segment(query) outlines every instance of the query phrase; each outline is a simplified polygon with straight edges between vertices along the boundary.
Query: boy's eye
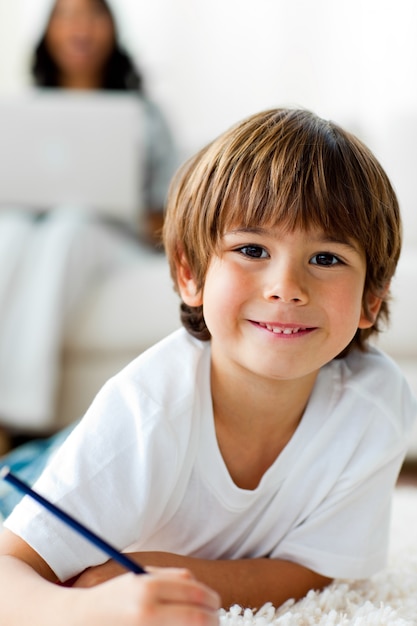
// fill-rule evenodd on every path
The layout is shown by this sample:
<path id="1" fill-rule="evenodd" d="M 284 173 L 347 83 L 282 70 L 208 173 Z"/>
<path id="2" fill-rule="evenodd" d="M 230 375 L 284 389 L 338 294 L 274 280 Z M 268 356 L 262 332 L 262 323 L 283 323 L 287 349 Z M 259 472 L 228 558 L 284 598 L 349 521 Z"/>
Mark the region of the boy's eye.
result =
<path id="1" fill-rule="evenodd" d="M 327 253 L 323 252 L 315 255 L 311 258 L 310 262 L 315 265 L 324 266 L 324 267 L 336 265 L 342 263 L 340 258 L 331 253 Z"/>
<path id="2" fill-rule="evenodd" d="M 257 259 L 264 258 L 268 258 L 269 256 L 266 250 L 262 246 L 256 245 L 246 245 L 238 248 L 235 250 L 243 255 L 248 257 Z"/>

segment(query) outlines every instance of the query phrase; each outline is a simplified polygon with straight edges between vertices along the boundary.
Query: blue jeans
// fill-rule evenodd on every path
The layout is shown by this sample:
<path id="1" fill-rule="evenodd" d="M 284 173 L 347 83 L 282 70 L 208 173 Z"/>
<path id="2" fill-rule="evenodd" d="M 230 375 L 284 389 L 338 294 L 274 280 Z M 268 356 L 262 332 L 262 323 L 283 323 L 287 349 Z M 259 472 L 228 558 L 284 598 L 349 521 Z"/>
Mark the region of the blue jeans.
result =
<path id="1" fill-rule="evenodd" d="M 30 485 L 34 483 L 45 467 L 52 455 L 59 448 L 70 433 L 74 428 L 76 424 L 72 424 L 63 430 L 46 439 L 39 439 L 31 441 L 20 446 L 0 458 L 0 469 L 5 465 L 20 478 Z M 23 494 L 4 481 L 0 481 L 0 517 L 6 518 L 23 496 Z"/>

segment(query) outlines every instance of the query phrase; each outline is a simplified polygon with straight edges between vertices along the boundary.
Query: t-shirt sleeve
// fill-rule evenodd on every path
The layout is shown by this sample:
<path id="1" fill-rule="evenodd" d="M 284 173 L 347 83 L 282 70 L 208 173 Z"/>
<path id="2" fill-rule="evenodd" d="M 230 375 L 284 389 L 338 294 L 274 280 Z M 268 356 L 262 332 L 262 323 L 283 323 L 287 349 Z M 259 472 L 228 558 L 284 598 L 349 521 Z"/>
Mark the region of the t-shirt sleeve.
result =
<path id="1" fill-rule="evenodd" d="M 370 475 L 364 475 L 351 483 L 348 476 L 342 477 L 340 482 L 307 518 L 299 520 L 272 553 L 271 557 L 297 562 L 325 576 L 333 578 L 364 578 L 372 575 L 386 564 L 389 533 L 390 512 L 392 492 L 401 462 L 402 455 L 398 455 Z"/>
<path id="2" fill-rule="evenodd" d="M 156 402 L 145 397 L 131 384 L 117 386 L 110 380 L 98 395 L 84 418 L 71 434 L 35 484 L 37 490 L 118 549 L 122 550 L 141 537 L 153 532 L 174 488 L 179 463 L 177 438 L 169 421 L 160 418 L 160 408 Z M 46 561 L 61 580 L 66 580 L 90 566 L 106 561 L 108 557 L 29 498 L 25 496 L 5 522 L 5 526 L 26 540 Z M 161 459 L 171 468 L 169 472 L 159 472 Z"/>
<path id="3" fill-rule="evenodd" d="M 369 381 L 363 374 L 359 377 L 346 376 L 341 385 L 342 397 L 336 409 L 329 417 L 328 430 L 332 433 L 327 444 L 321 440 L 321 450 L 310 451 L 318 460 L 322 454 L 323 463 L 317 462 L 313 479 L 306 470 L 304 477 L 299 476 L 297 493 L 294 489 L 288 497 L 296 501 L 299 497 L 307 503 L 299 516 L 295 518 L 287 533 L 279 542 L 271 554 L 272 557 L 298 562 L 315 571 L 332 578 L 367 578 L 386 565 L 389 540 L 391 501 L 397 478 L 406 453 L 411 429 L 416 419 L 417 403 L 402 375 L 390 363 L 383 363 L 383 371 L 369 369 Z M 365 363 L 380 357 L 371 354 Z"/>

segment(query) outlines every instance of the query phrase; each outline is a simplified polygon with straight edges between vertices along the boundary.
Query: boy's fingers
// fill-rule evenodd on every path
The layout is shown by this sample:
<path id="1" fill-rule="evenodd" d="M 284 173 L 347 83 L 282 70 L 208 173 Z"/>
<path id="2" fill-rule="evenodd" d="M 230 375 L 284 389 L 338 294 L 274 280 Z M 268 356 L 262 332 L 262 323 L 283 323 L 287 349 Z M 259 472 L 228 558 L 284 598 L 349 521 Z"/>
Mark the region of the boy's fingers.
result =
<path id="1" fill-rule="evenodd" d="M 168 605 L 163 608 L 159 617 L 161 618 L 159 623 L 168 624 L 171 626 L 193 626 L 197 624 L 200 626 L 218 626 L 219 622 L 219 617 L 217 612 L 205 610 L 198 608 L 186 606 L 175 606 L 173 607 Z"/>
<path id="2" fill-rule="evenodd" d="M 151 594 L 157 602 L 170 604 L 193 605 L 201 607 L 205 607 L 208 611 L 217 611 L 220 607 L 220 598 L 217 593 L 202 583 L 195 580 L 187 570 L 164 570 L 160 574 L 154 569 L 154 574 L 149 576 L 146 582 L 147 592 Z"/>

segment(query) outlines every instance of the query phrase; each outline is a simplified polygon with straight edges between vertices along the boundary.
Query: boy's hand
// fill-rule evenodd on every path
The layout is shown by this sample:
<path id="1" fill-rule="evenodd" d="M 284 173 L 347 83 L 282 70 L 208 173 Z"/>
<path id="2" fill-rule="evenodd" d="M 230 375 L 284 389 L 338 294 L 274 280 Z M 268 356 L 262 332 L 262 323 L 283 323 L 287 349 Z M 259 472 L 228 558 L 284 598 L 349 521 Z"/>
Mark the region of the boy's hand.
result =
<path id="1" fill-rule="evenodd" d="M 83 594 L 82 611 L 89 616 L 89 623 L 102 626 L 136 624 L 140 626 L 204 626 L 217 626 L 219 621 L 217 611 L 220 607 L 219 596 L 204 585 L 196 581 L 187 570 L 173 569 L 153 569 L 149 575 L 139 575 L 128 573 L 90 589 L 88 593 Z"/>

